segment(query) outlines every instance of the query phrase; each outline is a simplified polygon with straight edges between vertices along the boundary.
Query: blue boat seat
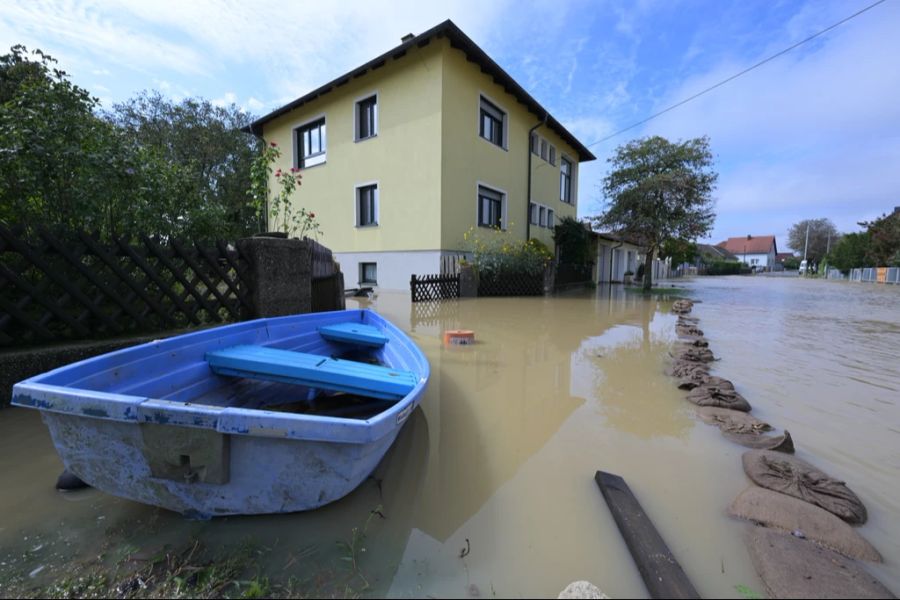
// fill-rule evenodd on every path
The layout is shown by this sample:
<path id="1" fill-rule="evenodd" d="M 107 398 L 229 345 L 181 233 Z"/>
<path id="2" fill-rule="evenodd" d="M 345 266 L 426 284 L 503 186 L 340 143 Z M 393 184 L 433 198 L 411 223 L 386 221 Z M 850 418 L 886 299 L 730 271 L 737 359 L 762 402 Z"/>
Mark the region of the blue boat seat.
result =
<path id="1" fill-rule="evenodd" d="M 384 346 L 389 340 L 379 329 L 373 326 L 356 323 L 345 322 L 326 326 L 322 326 L 318 328 L 318 332 L 324 339 L 335 342 L 346 343 L 379 348 Z"/>
<path id="2" fill-rule="evenodd" d="M 206 353 L 206 361 L 216 374 L 304 385 L 311 388 L 339 391 L 388 400 L 400 400 L 412 391 L 418 382 L 418 376 L 412 372 L 352 361 L 337 359 L 319 355 L 277 349 L 254 345 L 241 345 Z"/>

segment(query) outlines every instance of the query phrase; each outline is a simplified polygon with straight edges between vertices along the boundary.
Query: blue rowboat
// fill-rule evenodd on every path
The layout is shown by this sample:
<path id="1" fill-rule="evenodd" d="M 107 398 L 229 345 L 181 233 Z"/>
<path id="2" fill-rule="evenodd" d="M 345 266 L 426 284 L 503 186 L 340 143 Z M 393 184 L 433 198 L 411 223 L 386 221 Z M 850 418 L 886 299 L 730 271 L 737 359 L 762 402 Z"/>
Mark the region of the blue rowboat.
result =
<path id="1" fill-rule="evenodd" d="M 371 310 L 348 310 L 255 320 L 182 335 L 129 348 L 68 365 L 14 385 L 12 404 L 40 410 L 66 468 L 92 486 L 111 494 L 194 516 L 275 513 L 313 509 L 341 498 L 357 487 L 375 468 L 422 397 L 429 378 L 429 363 L 419 348 L 398 328 Z"/>

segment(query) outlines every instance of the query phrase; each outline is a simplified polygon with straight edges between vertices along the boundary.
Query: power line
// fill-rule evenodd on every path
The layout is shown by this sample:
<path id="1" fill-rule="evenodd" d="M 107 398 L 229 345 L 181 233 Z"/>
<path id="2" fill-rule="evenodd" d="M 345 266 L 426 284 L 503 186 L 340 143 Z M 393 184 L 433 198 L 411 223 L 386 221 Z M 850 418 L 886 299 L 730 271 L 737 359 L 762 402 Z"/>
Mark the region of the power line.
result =
<path id="1" fill-rule="evenodd" d="M 873 8 L 887 0 L 878 0 L 872 4 L 789 47 L 776 53 L 753 65 L 703 90 L 644 119 L 601 139 L 591 143 L 585 147 L 590 147 L 608 140 L 662 115 L 691 101 L 741 76 L 769 62 L 814 39 Z"/>

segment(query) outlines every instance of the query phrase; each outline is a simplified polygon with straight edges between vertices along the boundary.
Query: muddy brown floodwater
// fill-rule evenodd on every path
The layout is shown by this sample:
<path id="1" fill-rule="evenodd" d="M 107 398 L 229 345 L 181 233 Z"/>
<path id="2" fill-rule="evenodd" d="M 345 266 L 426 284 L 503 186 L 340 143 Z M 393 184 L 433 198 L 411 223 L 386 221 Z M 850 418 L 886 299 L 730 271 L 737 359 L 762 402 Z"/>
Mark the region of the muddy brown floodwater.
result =
<path id="1" fill-rule="evenodd" d="M 369 584 L 364 596 L 419 597 L 554 596 L 571 581 L 587 578 L 613 597 L 645 597 L 645 589 L 592 476 L 599 469 L 623 475 L 703 597 L 741 597 L 738 586 L 762 592 L 742 540 L 747 525 L 725 517 L 724 508 L 749 483 L 741 469 L 742 448 L 724 440 L 716 428 L 704 425 L 663 370 L 675 333 L 670 299 L 626 293 L 619 287 L 602 288 L 545 298 L 482 298 L 412 306 L 408 293 L 383 293 L 358 305 L 374 308 L 408 332 L 431 361 L 432 378 L 425 398 L 376 474 L 346 499 L 310 513 L 194 521 L 92 490 L 62 495 L 52 489 L 61 466 L 37 414 L 19 409 L 0 410 L 0 592 L 5 577 L 38 586 L 50 581 L 67 565 L 96 555 L 100 548 L 110 557 L 138 554 L 196 538 L 213 548 L 248 539 L 266 550 L 265 575 L 276 580 L 342 564 L 338 541 L 349 540 L 379 505 L 385 518 L 373 518 L 359 547 L 359 566 Z M 885 556 L 885 565 L 870 568 L 890 589 L 900 591 L 900 408 L 900 288 L 757 277 L 703 279 L 681 282 L 700 303 L 694 309 L 717 357 L 715 372 L 731 379 L 754 406 L 754 414 L 792 432 L 801 456 L 847 482 L 868 505 L 871 520 L 860 530 Z M 474 329 L 478 342 L 470 347 L 442 347 L 441 332 L 457 328 Z"/>

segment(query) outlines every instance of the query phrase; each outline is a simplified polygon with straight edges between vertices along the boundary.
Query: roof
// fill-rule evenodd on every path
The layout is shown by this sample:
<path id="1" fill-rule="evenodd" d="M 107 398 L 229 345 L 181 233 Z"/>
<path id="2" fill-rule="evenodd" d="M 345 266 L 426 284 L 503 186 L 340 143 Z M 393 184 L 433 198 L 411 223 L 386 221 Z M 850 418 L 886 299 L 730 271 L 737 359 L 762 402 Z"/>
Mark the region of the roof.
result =
<path id="1" fill-rule="evenodd" d="M 744 237 L 733 237 L 716 245 L 723 248 L 736 255 L 751 254 L 768 254 L 774 247 L 777 254 L 777 249 L 774 235 L 760 236 L 754 236 L 748 235 Z"/>
<path id="2" fill-rule="evenodd" d="M 704 244 L 697 244 L 697 253 L 703 258 L 708 258 L 714 260 L 737 260 L 737 257 L 723 247 Z"/>
<path id="3" fill-rule="evenodd" d="M 591 231 L 590 233 L 598 238 L 623 244 L 627 244 L 641 248 L 642 246 L 639 242 L 631 238 L 628 238 L 620 234 L 609 232 L 603 232 Z"/>
<path id="4" fill-rule="evenodd" d="M 384 66 L 388 60 L 396 60 L 402 57 L 412 48 L 426 46 L 432 39 L 446 37 L 450 42 L 451 47 L 461 50 L 465 53 L 469 61 L 473 62 L 507 92 L 512 95 L 539 119 L 546 121 L 546 125 L 577 151 L 580 162 L 586 162 L 596 158 L 580 141 L 563 126 L 523 88 L 449 19 L 411 39 L 405 36 L 406 41 L 363 65 L 333 80 L 251 123 L 245 130 L 260 136 L 264 124 L 284 114 L 318 98 L 358 77 Z"/>

